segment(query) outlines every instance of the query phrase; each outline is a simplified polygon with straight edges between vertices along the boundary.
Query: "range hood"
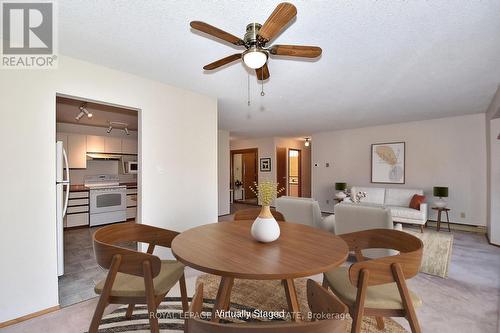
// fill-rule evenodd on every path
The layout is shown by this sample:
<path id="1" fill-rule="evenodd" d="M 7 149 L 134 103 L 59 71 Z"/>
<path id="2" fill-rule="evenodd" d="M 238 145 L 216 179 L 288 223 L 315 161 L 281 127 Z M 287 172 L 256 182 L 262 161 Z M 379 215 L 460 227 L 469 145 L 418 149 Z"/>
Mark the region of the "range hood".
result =
<path id="1" fill-rule="evenodd" d="M 87 153 L 87 160 L 120 160 L 122 159 L 122 155 L 118 154 L 106 153 Z"/>

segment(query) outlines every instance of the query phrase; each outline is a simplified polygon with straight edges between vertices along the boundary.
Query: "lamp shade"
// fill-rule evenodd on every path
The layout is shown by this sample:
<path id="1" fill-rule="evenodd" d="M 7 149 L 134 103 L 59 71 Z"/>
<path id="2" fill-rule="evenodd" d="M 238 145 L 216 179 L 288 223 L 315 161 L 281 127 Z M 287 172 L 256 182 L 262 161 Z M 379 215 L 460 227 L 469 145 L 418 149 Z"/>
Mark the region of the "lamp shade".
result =
<path id="1" fill-rule="evenodd" d="M 436 197 L 448 197 L 448 187 L 433 187 L 433 195 Z"/>
<path id="2" fill-rule="evenodd" d="M 335 183 L 335 190 L 340 191 L 344 191 L 347 187 L 347 183 L 343 182 L 337 182 L 339 183 Z"/>

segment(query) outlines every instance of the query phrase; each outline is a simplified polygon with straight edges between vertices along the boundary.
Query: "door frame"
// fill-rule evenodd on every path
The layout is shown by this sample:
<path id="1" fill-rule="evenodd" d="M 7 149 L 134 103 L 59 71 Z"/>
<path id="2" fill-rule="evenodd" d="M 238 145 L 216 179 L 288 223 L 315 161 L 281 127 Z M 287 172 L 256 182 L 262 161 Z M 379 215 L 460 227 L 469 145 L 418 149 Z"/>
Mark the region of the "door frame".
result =
<path id="1" fill-rule="evenodd" d="M 258 182 L 259 173 L 258 164 L 259 157 L 258 152 L 258 148 L 247 148 L 245 149 L 240 149 L 230 150 L 230 189 L 233 190 L 233 199 L 234 197 L 234 175 L 233 171 L 234 165 L 234 155 L 237 154 L 251 153 L 255 153 L 256 158 L 255 159 L 255 168 L 257 176 L 257 184 Z M 245 200 L 245 198 L 242 199 L 244 200 L 234 200 L 234 202 L 241 202 Z"/>
<path id="2" fill-rule="evenodd" d="M 298 153 L 298 176 L 299 180 L 298 187 L 298 197 L 302 197 L 302 151 L 301 149 L 293 148 L 288 148 L 287 151 L 287 187 L 289 190 L 290 181 L 289 183 L 290 175 L 290 151 L 297 151 Z"/>

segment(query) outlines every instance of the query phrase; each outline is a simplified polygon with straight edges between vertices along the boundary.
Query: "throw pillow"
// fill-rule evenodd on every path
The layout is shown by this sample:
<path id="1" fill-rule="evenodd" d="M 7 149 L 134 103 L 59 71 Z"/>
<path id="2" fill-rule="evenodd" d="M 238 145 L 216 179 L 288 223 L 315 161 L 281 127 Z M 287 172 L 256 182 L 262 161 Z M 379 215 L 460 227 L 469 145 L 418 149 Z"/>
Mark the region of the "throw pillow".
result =
<path id="1" fill-rule="evenodd" d="M 413 209 L 420 210 L 420 205 L 425 202 L 426 197 L 422 195 L 415 194 L 412 198 L 410 202 L 409 207 Z"/>

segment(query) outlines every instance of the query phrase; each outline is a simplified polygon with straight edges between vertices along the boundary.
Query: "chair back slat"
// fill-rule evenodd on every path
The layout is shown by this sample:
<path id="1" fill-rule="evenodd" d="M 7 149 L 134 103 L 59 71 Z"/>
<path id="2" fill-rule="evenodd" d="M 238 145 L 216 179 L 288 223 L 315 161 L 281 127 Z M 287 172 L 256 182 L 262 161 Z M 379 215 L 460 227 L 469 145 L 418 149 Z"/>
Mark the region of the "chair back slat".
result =
<path id="1" fill-rule="evenodd" d="M 244 209 L 236 211 L 233 218 L 234 221 L 243 220 L 255 220 L 259 215 L 261 211 L 261 208 L 250 208 L 248 209 Z M 273 208 L 270 208 L 271 212 L 274 218 L 278 221 L 285 221 L 283 214 L 277 211 Z"/>
<path id="2" fill-rule="evenodd" d="M 123 223 L 106 226 L 101 228 L 96 231 L 93 236 L 93 245 L 97 263 L 105 269 L 109 269 L 114 256 L 121 255 L 122 259 L 118 270 L 120 272 L 143 277 L 144 273 L 143 262 L 148 261 L 151 267 L 152 274 L 153 278 L 159 274 L 161 267 L 161 261 L 158 257 L 151 254 L 141 252 L 119 246 L 118 244 L 131 241 L 162 245 L 169 247 L 173 238 L 177 235 L 177 233 L 142 224 L 132 223 Z"/>
<path id="3" fill-rule="evenodd" d="M 348 245 L 350 250 L 357 252 L 361 250 L 374 248 L 383 249 L 390 249 L 400 251 L 397 255 L 383 257 L 374 259 L 370 259 L 354 263 L 349 269 L 349 277 L 350 281 L 354 286 L 358 285 L 361 270 L 365 269 L 369 271 L 369 275 L 368 286 L 395 282 L 392 266 L 396 264 L 400 265 L 406 279 L 409 279 L 416 275 L 419 271 L 422 259 L 423 249 L 423 244 L 420 239 L 408 233 L 396 230 L 382 229 L 373 229 L 340 235 L 341 238 L 345 240 Z"/>

